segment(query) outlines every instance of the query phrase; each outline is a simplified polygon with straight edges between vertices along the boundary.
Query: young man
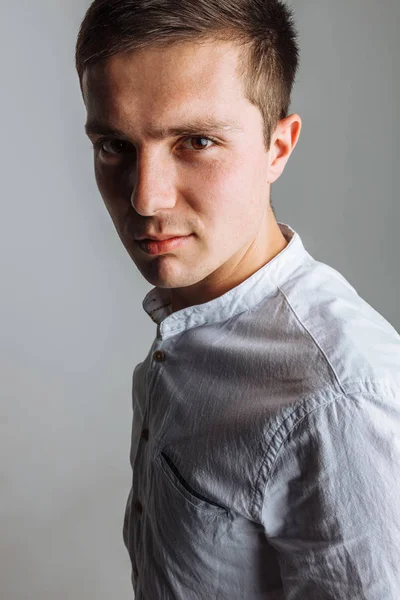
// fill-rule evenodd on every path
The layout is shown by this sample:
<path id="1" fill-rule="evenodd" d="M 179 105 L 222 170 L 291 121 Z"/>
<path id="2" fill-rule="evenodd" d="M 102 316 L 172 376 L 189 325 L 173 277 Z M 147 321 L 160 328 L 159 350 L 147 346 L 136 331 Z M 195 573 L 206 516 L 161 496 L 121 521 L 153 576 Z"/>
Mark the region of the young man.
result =
<path id="1" fill-rule="evenodd" d="M 400 596 L 400 337 L 391 325 L 358 295 L 355 289 L 335 270 L 312 258 L 291 226 L 277 222 L 270 201 L 270 185 L 279 178 L 299 138 L 301 118 L 287 112 L 298 62 L 297 36 L 290 10 L 277 0 L 96 0 L 87 12 L 79 36 L 75 55 L 88 117 L 86 130 L 94 146 L 96 182 L 121 240 L 139 271 L 155 287 L 144 297 L 143 308 L 157 325 L 156 337 L 145 360 L 137 365 L 133 374 L 132 487 L 128 498 L 123 533 L 132 563 L 132 579 L 136 600 L 278 600 L 398 600 Z"/>

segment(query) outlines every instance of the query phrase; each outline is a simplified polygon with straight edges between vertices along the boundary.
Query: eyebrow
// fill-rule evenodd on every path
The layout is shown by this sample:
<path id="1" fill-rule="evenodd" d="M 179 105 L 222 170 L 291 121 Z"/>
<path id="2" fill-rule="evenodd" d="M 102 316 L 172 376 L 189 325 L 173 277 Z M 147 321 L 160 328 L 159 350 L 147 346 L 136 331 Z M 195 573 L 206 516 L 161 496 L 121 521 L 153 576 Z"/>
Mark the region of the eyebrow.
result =
<path id="1" fill-rule="evenodd" d="M 145 133 L 147 137 L 156 140 L 160 140 L 176 136 L 197 134 L 201 133 L 205 134 L 219 131 L 224 132 L 243 132 L 243 128 L 235 121 L 224 121 L 208 118 L 203 119 L 198 119 L 190 122 L 184 123 L 179 126 L 166 128 L 159 128 L 151 127 L 146 129 Z M 126 133 L 120 129 L 111 127 L 100 120 L 94 119 L 86 123 L 85 130 L 87 135 L 107 135 L 127 139 L 128 137 Z"/>

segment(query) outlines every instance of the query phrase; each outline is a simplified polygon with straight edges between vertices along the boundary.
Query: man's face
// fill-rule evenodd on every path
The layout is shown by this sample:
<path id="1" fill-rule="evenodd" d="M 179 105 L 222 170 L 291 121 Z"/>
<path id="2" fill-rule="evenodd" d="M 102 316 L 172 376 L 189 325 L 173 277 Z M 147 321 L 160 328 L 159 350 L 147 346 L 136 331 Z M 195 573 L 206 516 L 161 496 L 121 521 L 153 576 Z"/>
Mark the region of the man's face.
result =
<path id="1" fill-rule="evenodd" d="M 265 253 L 268 242 L 269 196 L 269 155 L 264 148 L 262 115 L 243 95 L 242 84 L 236 73 L 238 50 L 226 42 L 204 44 L 181 44 L 164 49 L 150 49 L 138 52 L 117 54 L 106 61 L 89 67 L 83 77 L 83 90 L 87 113 L 88 134 L 95 146 L 94 155 L 96 180 L 101 194 L 123 244 L 144 278 L 152 284 L 159 287 L 191 290 L 204 298 L 212 297 L 212 289 L 229 289 L 228 281 L 245 262 L 253 261 L 255 268 L 259 268 L 260 253 Z M 190 236 L 178 246 L 139 245 L 136 237 L 147 236 Z M 201 123 L 214 122 L 230 123 L 231 129 L 214 126 L 205 131 Z M 168 132 L 165 137 L 155 135 L 160 129 L 181 128 L 185 131 Z M 246 264 L 246 269 L 251 271 L 251 264 Z"/>

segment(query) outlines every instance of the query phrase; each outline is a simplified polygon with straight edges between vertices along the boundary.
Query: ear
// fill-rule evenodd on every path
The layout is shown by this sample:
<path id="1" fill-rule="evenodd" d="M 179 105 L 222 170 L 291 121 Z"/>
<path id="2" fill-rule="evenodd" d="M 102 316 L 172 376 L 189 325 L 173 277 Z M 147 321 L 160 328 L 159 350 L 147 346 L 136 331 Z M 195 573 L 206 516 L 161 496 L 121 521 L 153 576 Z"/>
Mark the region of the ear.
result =
<path id="1" fill-rule="evenodd" d="M 269 155 L 268 183 L 273 183 L 279 178 L 283 171 L 289 158 L 297 143 L 300 134 L 302 123 L 300 116 L 296 114 L 292 114 L 279 122 L 271 140 Z"/>

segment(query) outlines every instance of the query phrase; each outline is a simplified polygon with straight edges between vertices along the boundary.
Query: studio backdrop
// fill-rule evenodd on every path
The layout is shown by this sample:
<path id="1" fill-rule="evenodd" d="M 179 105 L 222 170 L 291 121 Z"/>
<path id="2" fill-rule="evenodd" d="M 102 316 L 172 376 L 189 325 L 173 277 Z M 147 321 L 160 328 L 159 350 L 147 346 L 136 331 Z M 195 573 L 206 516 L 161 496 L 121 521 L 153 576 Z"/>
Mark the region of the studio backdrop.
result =
<path id="1" fill-rule="evenodd" d="M 122 519 L 130 483 L 131 380 L 134 366 L 146 356 L 156 328 L 141 307 L 144 294 L 152 288 L 140 275 L 119 240 L 94 182 L 91 145 L 84 133 L 85 111 L 74 66 L 74 49 L 78 28 L 89 3 L 82 0 L 0 1 L 1 54 L 1 208 L 0 231 L 1 294 L 0 519 L 0 597 L 5 600 L 127 600 L 132 597 L 129 559 L 122 540 Z M 340 271 L 374 308 L 400 331 L 400 257 L 398 172 L 399 168 L 400 46 L 398 32 L 400 5 L 396 0 L 298 0 L 292 3 L 300 35 L 301 61 L 290 110 L 301 115 L 303 123 L 300 139 L 281 178 L 271 188 L 277 219 L 296 229 L 310 254 Z"/>

